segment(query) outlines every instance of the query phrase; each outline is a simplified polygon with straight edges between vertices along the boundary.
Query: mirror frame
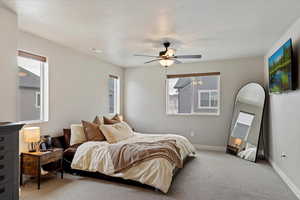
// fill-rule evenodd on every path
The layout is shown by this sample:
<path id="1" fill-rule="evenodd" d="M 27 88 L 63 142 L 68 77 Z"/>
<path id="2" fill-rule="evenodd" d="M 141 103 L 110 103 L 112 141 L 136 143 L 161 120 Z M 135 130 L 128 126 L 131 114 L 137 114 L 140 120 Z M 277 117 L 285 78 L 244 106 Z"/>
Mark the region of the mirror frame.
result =
<path id="1" fill-rule="evenodd" d="M 256 84 L 260 86 L 264 93 L 264 100 L 262 110 L 261 119 L 259 127 L 259 132 L 258 136 L 257 149 L 255 157 L 255 160 L 253 161 L 245 159 L 242 158 L 236 155 L 236 157 L 238 157 L 244 160 L 256 163 L 257 162 L 258 154 L 260 147 L 261 140 L 263 136 L 263 127 L 265 111 L 266 101 L 266 94 L 267 96 L 266 90 L 262 85 L 256 82 L 248 82 L 242 86 L 238 89 L 238 91 L 235 96 L 234 101 L 233 111 L 232 114 L 229 134 L 226 146 L 226 153 L 233 155 L 233 154 L 228 152 L 228 147 L 233 128 L 233 119 L 235 114 L 237 99 L 238 96 L 240 91 L 245 87 L 250 84 Z"/>

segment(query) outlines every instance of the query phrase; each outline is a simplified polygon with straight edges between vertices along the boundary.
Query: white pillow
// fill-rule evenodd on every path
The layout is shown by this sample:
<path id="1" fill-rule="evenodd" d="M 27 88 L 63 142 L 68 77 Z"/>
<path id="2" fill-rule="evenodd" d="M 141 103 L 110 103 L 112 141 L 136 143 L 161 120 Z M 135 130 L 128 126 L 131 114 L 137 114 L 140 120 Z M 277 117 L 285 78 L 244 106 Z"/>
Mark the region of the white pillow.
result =
<path id="1" fill-rule="evenodd" d="M 85 142 L 87 141 L 84 131 L 82 124 L 72 124 L 71 126 L 71 130 L 70 145 L 72 145 Z"/>
<path id="2" fill-rule="evenodd" d="M 106 139 L 108 143 L 115 143 L 126 139 L 133 136 L 134 135 L 134 131 L 133 133 L 132 129 L 126 122 L 122 121 L 122 122 L 111 125 L 101 125 L 100 128 Z"/>

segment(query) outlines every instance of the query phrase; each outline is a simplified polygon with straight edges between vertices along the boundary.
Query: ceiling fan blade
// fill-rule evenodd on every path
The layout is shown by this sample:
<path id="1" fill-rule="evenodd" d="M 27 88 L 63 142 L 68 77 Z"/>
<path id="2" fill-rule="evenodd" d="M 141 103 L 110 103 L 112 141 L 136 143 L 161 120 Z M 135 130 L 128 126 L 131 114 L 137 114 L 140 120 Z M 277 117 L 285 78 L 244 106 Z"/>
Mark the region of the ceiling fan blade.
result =
<path id="1" fill-rule="evenodd" d="M 201 55 L 177 55 L 179 56 L 174 56 L 174 58 L 179 59 L 199 59 L 203 56 Z"/>
<path id="2" fill-rule="evenodd" d="M 173 62 L 176 64 L 182 64 L 182 62 L 176 59 L 171 59 L 175 61 Z"/>
<path id="3" fill-rule="evenodd" d="M 146 55 L 140 54 L 134 54 L 134 56 L 145 57 L 159 58 L 159 56 Z"/>
<path id="4" fill-rule="evenodd" d="M 161 59 L 153 59 L 155 60 L 151 60 L 144 63 L 145 64 L 147 64 L 153 62 L 163 60 Z"/>

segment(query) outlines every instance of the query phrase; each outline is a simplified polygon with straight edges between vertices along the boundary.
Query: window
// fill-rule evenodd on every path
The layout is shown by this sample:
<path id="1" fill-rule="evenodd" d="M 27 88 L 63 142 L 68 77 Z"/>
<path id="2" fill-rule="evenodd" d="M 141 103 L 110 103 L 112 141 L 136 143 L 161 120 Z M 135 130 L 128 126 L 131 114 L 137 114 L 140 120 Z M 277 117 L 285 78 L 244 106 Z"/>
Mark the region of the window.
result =
<path id="1" fill-rule="evenodd" d="M 119 79 L 118 77 L 113 75 L 109 75 L 109 80 L 108 84 L 109 92 L 109 113 L 114 114 L 119 113 Z"/>
<path id="2" fill-rule="evenodd" d="M 213 72 L 211 73 L 183 74 L 173 75 L 167 75 L 166 86 L 166 91 L 167 95 L 166 102 L 166 108 L 167 114 L 190 115 L 219 115 L 220 109 L 220 72 Z"/>
<path id="3" fill-rule="evenodd" d="M 19 51 L 17 60 L 18 64 L 18 87 L 17 94 L 18 100 L 17 113 L 18 121 L 48 121 L 48 70 L 45 56 L 44 57 L 28 53 L 23 51 Z"/>
<path id="4" fill-rule="evenodd" d="M 254 119 L 255 115 L 250 113 L 240 112 L 238 116 L 233 130 L 231 134 L 232 137 L 242 139 L 243 141 L 247 141 L 248 135 Z"/>

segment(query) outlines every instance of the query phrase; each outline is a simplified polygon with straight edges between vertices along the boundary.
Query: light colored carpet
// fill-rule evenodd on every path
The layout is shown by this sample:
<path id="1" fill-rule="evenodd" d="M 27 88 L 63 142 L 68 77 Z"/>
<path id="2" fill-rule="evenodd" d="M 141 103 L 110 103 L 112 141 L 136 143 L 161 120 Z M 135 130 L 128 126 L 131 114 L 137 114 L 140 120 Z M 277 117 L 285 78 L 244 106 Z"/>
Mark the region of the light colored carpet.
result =
<path id="1" fill-rule="evenodd" d="M 198 157 L 188 162 L 184 169 L 180 170 L 174 179 L 170 191 L 166 194 L 147 188 L 104 180 L 94 178 L 90 178 L 68 175 L 62 180 L 58 177 L 43 179 L 40 190 L 38 191 L 34 182 L 28 182 L 22 187 L 21 200 L 161 200 L 180 200 L 261 200 L 298 200 L 294 195 L 282 181 L 269 165 L 265 162 L 254 163 L 248 162 L 224 153 L 209 151 L 200 151 Z"/>

